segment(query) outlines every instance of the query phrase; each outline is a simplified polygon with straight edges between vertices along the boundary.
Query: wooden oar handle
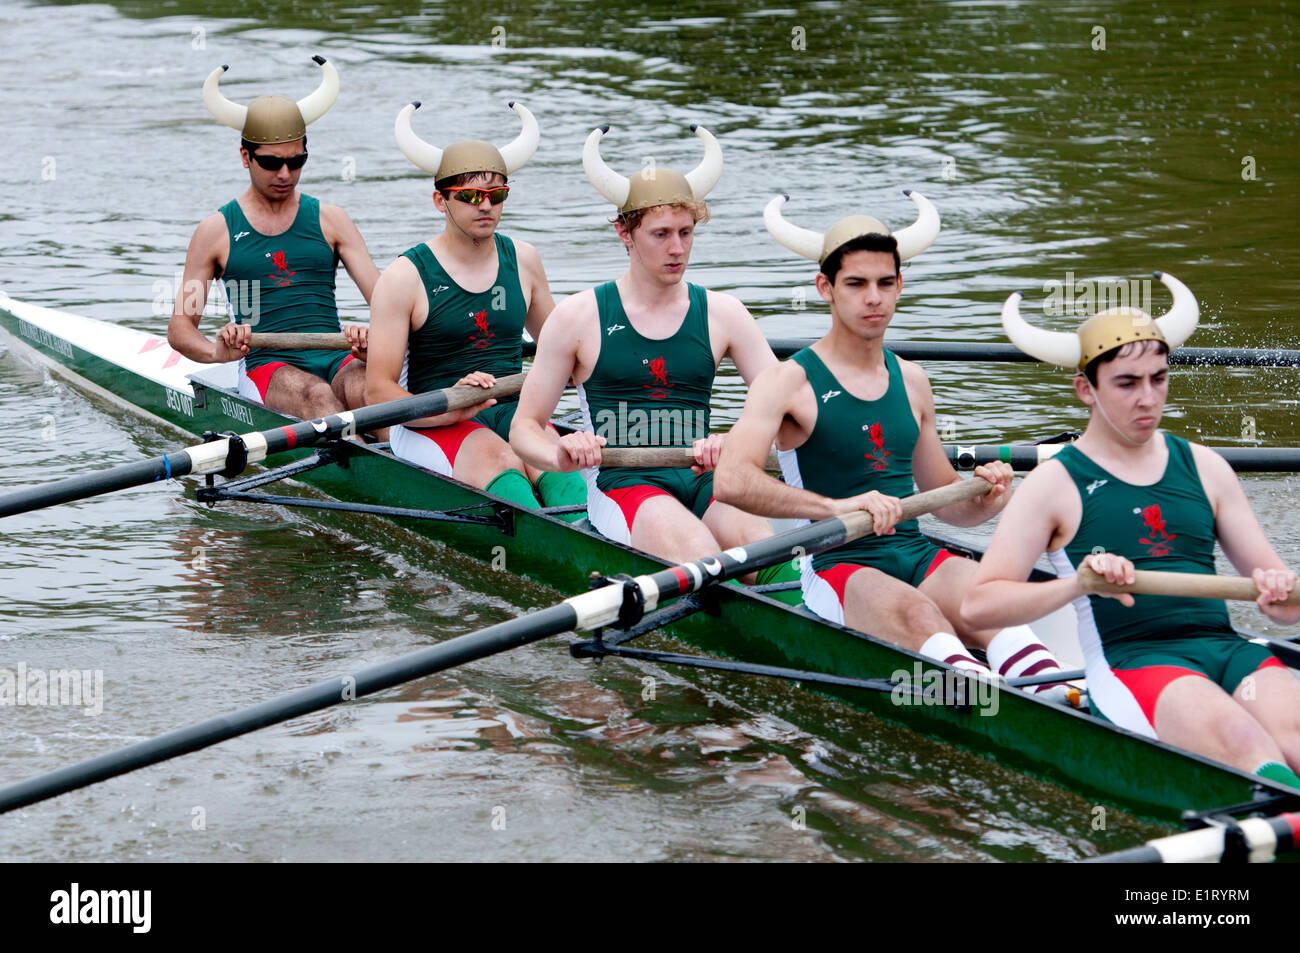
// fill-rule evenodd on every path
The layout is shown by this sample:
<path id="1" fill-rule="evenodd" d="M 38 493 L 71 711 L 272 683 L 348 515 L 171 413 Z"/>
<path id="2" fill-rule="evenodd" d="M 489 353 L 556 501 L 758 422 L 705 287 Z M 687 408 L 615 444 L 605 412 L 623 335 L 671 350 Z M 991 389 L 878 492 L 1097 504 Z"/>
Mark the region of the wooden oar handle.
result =
<path id="1" fill-rule="evenodd" d="M 1086 592 L 1109 593 L 1129 593 L 1243 601 L 1255 601 L 1260 592 L 1251 578 L 1237 576 L 1222 576 L 1210 574 L 1136 570 L 1134 585 L 1112 584 L 1085 564 L 1077 570 L 1081 586 Z M 1300 604 L 1300 588 L 1289 593 L 1286 604 L 1293 605 Z"/>
<path id="2" fill-rule="evenodd" d="M 992 484 L 982 478 L 973 478 L 904 498 L 901 502 L 902 520 L 908 520 L 947 506 L 985 495 L 992 489 Z M 870 513 L 860 510 L 847 514 L 842 514 L 839 518 L 848 527 L 850 540 L 869 535 L 873 529 L 873 518 Z"/>
<path id="3" fill-rule="evenodd" d="M 602 465 L 614 467 L 684 467 L 693 465 L 695 461 L 692 448 L 687 447 L 634 447 L 630 448 L 602 448 L 601 455 Z M 765 469 L 775 471 L 781 469 L 774 449 L 769 455 L 765 463 Z"/>
<path id="4" fill-rule="evenodd" d="M 490 388 L 484 388 L 472 385 L 457 385 L 446 389 L 448 400 L 448 411 L 469 407 L 491 398 L 499 399 L 518 394 L 522 388 L 527 372 L 497 378 L 496 384 Z"/>
<path id="5" fill-rule="evenodd" d="M 321 332 L 317 333 L 279 333 L 263 332 L 250 334 L 249 347 L 304 350 L 350 350 L 351 345 L 345 334 Z"/>

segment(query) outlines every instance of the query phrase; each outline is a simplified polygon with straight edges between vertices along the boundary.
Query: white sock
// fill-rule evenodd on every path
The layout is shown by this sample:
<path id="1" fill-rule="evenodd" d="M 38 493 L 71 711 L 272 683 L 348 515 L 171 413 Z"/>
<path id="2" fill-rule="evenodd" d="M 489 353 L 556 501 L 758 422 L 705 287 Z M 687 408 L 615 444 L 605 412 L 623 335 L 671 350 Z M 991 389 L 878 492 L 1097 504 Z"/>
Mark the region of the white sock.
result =
<path id="1" fill-rule="evenodd" d="M 1061 671 L 1061 665 L 1055 657 L 1041 642 L 1028 626 L 1021 625 L 1006 628 L 998 632 L 988 646 L 986 652 L 990 668 L 1007 679 L 1050 674 L 1054 671 Z M 1042 697 L 1065 703 L 1072 689 L 1065 683 L 1058 682 L 1026 686 L 1024 690 Z"/>
<path id="2" fill-rule="evenodd" d="M 962 670 L 987 672 L 989 669 L 976 660 L 953 633 L 936 632 L 919 649 L 920 653 L 926 656 L 946 663 Z"/>

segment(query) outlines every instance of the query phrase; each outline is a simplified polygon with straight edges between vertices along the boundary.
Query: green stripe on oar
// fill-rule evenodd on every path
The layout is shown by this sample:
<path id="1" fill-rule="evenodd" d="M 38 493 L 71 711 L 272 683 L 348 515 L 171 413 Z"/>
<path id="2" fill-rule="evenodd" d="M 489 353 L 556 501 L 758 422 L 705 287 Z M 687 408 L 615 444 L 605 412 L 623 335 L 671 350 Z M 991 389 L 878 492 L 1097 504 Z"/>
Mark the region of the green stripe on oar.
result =
<path id="1" fill-rule="evenodd" d="M 71 477 L 55 483 L 19 490 L 0 496 L 0 518 L 179 476 L 221 472 L 232 476 L 249 463 L 258 462 L 272 454 L 377 429 L 470 406 L 492 397 L 507 397 L 520 391 L 525 375 L 519 374 L 499 379 L 494 387 L 487 389 L 471 386 L 459 386 L 422 394 L 260 432 L 251 432 L 239 436 L 247 451 L 246 457 L 231 457 L 232 442 L 228 437 L 186 448 L 150 460 L 126 464 L 103 471 Z M 239 468 L 229 469 L 232 462 Z"/>
<path id="2" fill-rule="evenodd" d="M 573 630 L 598 628 L 616 622 L 631 605 L 637 613 L 653 610 L 662 600 L 698 590 L 798 555 L 810 555 L 872 532 L 872 517 L 863 510 L 785 532 L 760 542 L 570 597 L 560 604 L 446 642 L 225 715 L 0 789 L 0 814 L 41 801 L 274 724 L 465 663 Z M 992 486 L 982 479 L 971 479 L 904 499 L 903 520 L 987 493 Z"/>
<path id="3" fill-rule="evenodd" d="M 1119 584 L 1110 582 L 1084 564 L 1077 570 L 1081 588 L 1090 593 L 1126 593 L 1243 601 L 1254 601 L 1261 594 L 1251 578 L 1237 576 L 1222 576 L 1214 574 L 1140 570 L 1134 572 L 1135 580 L 1133 584 Z M 1300 604 L 1300 587 L 1290 593 L 1284 604 L 1291 605 Z"/>

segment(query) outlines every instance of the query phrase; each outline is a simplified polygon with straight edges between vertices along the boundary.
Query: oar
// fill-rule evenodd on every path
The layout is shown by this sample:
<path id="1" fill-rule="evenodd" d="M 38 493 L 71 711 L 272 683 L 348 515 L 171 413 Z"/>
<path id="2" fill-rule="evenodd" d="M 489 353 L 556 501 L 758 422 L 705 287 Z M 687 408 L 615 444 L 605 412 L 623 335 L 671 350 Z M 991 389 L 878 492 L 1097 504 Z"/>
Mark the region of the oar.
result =
<path id="1" fill-rule="evenodd" d="M 1037 363 L 1037 359 L 1026 354 L 1011 344 L 911 341 L 887 341 L 887 347 L 900 357 L 911 360 L 935 360 L 993 362 Z M 1300 366 L 1300 350 L 1272 349 L 1180 347 L 1169 354 L 1170 363 L 1177 365 L 1251 366 Z M 777 357 L 784 359 L 811 345 L 813 340 L 774 339 L 767 341 Z M 524 356 L 535 355 L 535 342 L 524 340 Z"/>
<path id="2" fill-rule="evenodd" d="M 969 470 L 980 465 L 997 461 L 1009 463 L 1016 472 L 1030 471 L 1055 455 L 1068 444 L 1048 444 L 1002 445 L 942 445 L 949 460 L 958 470 Z M 1300 448 L 1211 447 L 1238 472 L 1300 472 Z M 686 447 L 602 448 L 602 462 L 608 466 L 637 467 L 690 466 L 695 462 L 691 449 Z M 763 466 L 766 470 L 777 471 L 781 469 L 774 447 Z"/>
<path id="3" fill-rule="evenodd" d="M 814 554 L 871 533 L 873 520 L 869 512 L 857 511 L 785 532 L 759 542 L 570 597 L 559 604 L 386 662 L 218 717 L 0 789 L 0 814 L 274 724 L 481 658 L 570 631 L 596 628 L 618 621 L 632 624 L 665 601 L 800 555 Z M 971 479 L 903 499 L 904 520 L 987 493 L 991 486 L 982 479 Z"/>
<path id="4" fill-rule="evenodd" d="M 1253 580 L 1246 577 L 1199 573 L 1135 570 L 1135 582 L 1130 585 L 1111 583 L 1084 564 L 1078 571 L 1079 581 L 1084 591 L 1102 593 L 1126 593 L 1244 601 L 1255 601 L 1260 594 Z M 1284 604 L 1291 605 L 1300 604 L 1300 587 L 1290 593 Z"/>
<path id="5" fill-rule="evenodd" d="M 333 332 L 296 333 L 284 332 L 256 332 L 250 335 L 249 346 L 257 348 L 339 350 L 350 350 L 352 346 L 345 334 Z"/>
<path id="6" fill-rule="evenodd" d="M 957 469 L 968 470 L 979 465 L 995 461 L 1007 462 L 1018 472 L 1031 470 L 1061 451 L 1067 443 L 1045 444 L 985 445 L 972 445 L 944 444 L 944 451 Z M 1212 447 L 1236 472 L 1300 472 L 1300 448 L 1292 447 L 1271 448 L 1263 447 Z"/>
<path id="7" fill-rule="evenodd" d="M 1228 847 L 1223 826 L 1214 825 L 1149 841 L 1143 846 L 1087 859 L 1083 863 L 1212 863 L 1227 859 Z M 1245 861 L 1261 863 L 1272 862 L 1277 853 L 1295 850 L 1300 844 L 1300 814 L 1283 813 L 1272 817 L 1248 818 L 1237 822 L 1248 852 Z"/>
<path id="8" fill-rule="evenodd" d="M 466 407 L 493 397 L 499 398 L 519 393 L 525 374 L 501 377 L 493 387 L 456 386 L 260 432 L 249 432 L 234 438 L 224 437 L 147 460 L 122 465 L 107 470 L 75 476 L 53 483 L 0 495 L 0 517 L 7 516 L 184 475 L 221 472 L 230 477 L 242 471 L 249 463 L 258 462 L 270 455 L 330 439 L 340 438 Z"/>

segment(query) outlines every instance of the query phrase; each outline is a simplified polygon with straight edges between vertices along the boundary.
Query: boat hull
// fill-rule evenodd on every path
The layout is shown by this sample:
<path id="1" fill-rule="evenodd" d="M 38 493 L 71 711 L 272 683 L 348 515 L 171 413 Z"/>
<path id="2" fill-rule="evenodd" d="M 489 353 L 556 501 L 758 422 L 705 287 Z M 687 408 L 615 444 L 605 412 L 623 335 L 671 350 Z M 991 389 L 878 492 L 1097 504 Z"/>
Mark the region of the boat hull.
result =
<path id="1" fill-rule="evenodd" d="M 1156 820 L 1175 822 L 1184 809 L 1209 809 L 1251 800 L 1259 778 L 1128 732 L 1088 715 L 1044 702 L 1019 691 L 1000 691 L 995 715 L 977 705 L 964 711 L 940 704 L 902 703 L 901 694 L 822 686 L 818 690 L 867 713 L 966 747 L 1008 766 L 1062 784 L 1082 794 Z M 662 562 L 556 518 L 511 506 L 507 501 L 401 461 L 382 450 L 345 441 L 339 461 L 298 477 L 334 498 L 381 505 L 442 510 L 495 505 L 508 511 L 508 528 L 396 518 L 397 522 L 489 565 L 504 563 L 507 570 L 571 594 L 586 588 L 591 572 L 640 574 L 662 568 Z M 83 386 L 191 433 L 262 430 L 282 425 L 286 418 L 240 397 L 233 390 L 230 372 L 177 359 L 157 336 L 17 302 L 0 295 L 0 329 L 18 352 Z M 826 622 L 760 594 L 724 585 L 711 594 L 711 608 L 671 623 L 666 632 L 709 653 L 759 663 L 861 678 L 889 678 L 895 672 L 938 668 L 933 662 L 881 640 Z"/>

